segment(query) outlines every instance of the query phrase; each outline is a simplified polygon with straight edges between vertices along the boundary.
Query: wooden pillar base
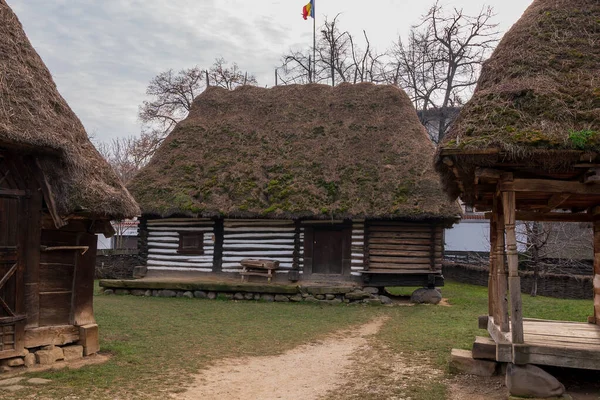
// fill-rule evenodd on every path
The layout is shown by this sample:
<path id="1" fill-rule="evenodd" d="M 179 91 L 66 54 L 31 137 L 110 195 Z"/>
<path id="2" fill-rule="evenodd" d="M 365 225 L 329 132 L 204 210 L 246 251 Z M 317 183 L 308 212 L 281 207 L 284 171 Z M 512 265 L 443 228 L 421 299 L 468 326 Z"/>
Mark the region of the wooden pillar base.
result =
<path id="1" fill-rule="evenodd" d="M 82 345 L 84 349 L 84 356 L 86 356 L 97 353 L 100 349 L 99 343 L 99 339 L 98 324 L 89 324 L 91 325 L 79 326 L 79 340 L 78 344 Z"/>

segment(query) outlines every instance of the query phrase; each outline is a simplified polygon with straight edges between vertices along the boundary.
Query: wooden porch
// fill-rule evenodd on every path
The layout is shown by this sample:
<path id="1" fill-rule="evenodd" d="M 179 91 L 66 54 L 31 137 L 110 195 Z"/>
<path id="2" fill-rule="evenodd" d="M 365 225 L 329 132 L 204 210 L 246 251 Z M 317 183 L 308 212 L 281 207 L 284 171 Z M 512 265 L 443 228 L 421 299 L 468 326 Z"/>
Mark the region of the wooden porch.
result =
<path id="1" fill-rule="evenodd" d="M 582 369 L 600 370 L 600 327 L 596 324 L 573 322 L 523 318 L 523 332 L 524 336 L 523 343 L 514 344 L 511 332 L 503 332 L 498 324 L 494 320 L 492 316 L 487 319 L 487 330 L 496 343 L 496 361 L 519 364 L 533 364 Z"/>

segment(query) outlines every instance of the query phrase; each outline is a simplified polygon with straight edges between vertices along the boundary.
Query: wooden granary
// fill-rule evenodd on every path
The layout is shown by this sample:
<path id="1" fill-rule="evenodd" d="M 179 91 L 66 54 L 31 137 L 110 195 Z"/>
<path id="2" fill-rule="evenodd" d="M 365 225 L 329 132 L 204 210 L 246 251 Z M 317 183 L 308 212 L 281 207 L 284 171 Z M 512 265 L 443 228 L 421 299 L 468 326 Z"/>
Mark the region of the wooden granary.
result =
<path id="1" fill-rule="evenodd" d="M 488 331 L 497 344 L 497 359 L 504 362 L 527 363 L 581 368 L 600 369 L 600 26 L 600 3 L 595 0 L 535 0 L 522 17 L 505 36 L 492 56 L 485 64 L 473 98 L 463 109 L 437 154 L 436 167 L 440 173 L 447 193 L 482 211 L 491 211 L 491 241 Z M 544 321 L 525 318 L 522 307 L 515 226 L 516 220 L 531 221 L 576 221 L 594 223 L 594 314 L 587 323 Z"/>
<path id="2" fill-rule="evenodd" d="M 461 211 L 444 196 L 431 162 L 434 149 L 407 95 L 397 87 L 368 84 L 343 84 L 334 88 L 323 85 L 290 85 L 268 89 L 245 86 L 232 91 L 210 87 L 195 100 L 189 116 L 175 128 L 150 162 L 133 180 L 130 189 L 142 207 L 140 230 L 142 251 L 147 257 L 148 274 L 180 274 L 199 277 L 213 275 L 238 277 L 242 267 L 240 260 L 256 258 L 279 261 L 276 280 L 368 282 L 373 285 L 442 285 L 443 227 L 452 225 Z"/>
<path id="3" fill-rule="evenodd" d="M 137 205 L 90 142 L 81 123 L 58 92 L 49 72 L 27 38 L 18 19 L 4 0 L 0 0 L 0 359 L 19 357 L 28 349 L 79 342 L 88 355 L 98 350 L 98 333 L 94 318 L 92 302 L 97 233 L 112 234 L 110 218 L 132 216 L 138 213 Z"/>

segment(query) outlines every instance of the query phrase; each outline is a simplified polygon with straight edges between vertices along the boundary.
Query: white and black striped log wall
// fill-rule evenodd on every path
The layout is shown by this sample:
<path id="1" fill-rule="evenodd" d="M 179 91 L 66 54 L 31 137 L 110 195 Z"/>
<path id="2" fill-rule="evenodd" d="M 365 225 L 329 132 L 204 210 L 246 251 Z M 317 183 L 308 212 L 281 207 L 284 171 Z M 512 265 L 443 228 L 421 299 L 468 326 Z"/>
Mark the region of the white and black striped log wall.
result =
<path id="1" fill-rule="evenodd" d="M 255 258 L 270 260 L 277 260 L 281 263 L 279 273 L 285 273 L 295 267 L 301 267 L 303 261 L 301 257 L 302 247 L 297 248 L 298 241 L 303 241 L 303 228 L 297 226 L 293 220 L 237 220 L 225 219 L 223 223 L 224 228 L 222 270 L 224 272 L 239 272 L 241 268 L 240 261 L 245 258 Z"/>
<path id="2" fill-rule="evenodd" d="M 176 218 L 168 219 L 150 219 L 146 221 L 147 237 L 147 264 L 148 270 L 167 271 L 185 271 L 214 272 L 214 255 L 216 238 L 215 231 L 215 225 L 216 221 L 208 219 Z M 186 254 L 180 254 L 178 250 L 181 232 L 203 233 L 204 254 L 200 255 Z"/>
<path id="3" fill-rule="evenodd" d="M 295 268 L 302 275 L 304 264 L 304 242 L 305 228 L 322 222 L 314 221 L 231 219 L 218 220 L 186 218 L 144 219 L 140 224 L 140 250 L 143 257 L 147 257 L 147 266 L 149 271 L 183 271 L 236 273 L 241 271 L 240 261 L 245 258 L 256 258 L 280 261 L 280 274 Z M 443 244 L 443 226 L 434 224 L 355 220 L 351 224 L 351 252 L 350 275 L 357 279 L 367 270 L 377 272 L 425 274 L 441 272 Z M 203 234 L 204 255 L 181 254 L 178 250 L 181 232 L 199 232 Z"/>

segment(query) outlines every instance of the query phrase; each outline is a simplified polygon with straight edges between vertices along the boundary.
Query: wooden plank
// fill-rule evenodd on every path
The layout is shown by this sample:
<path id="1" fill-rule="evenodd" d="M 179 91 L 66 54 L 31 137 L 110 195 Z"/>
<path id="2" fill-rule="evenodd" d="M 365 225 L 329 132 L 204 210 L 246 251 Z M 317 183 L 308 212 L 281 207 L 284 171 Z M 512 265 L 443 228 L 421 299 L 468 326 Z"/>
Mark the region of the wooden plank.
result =
<path id="1" fill-rule="evenodd" d="M 516 219 L 520 221 L 536 221 L 559 222 L 589 222 L 593 221 L 593 217 L 586 213 L 557 213 L 559 212 L 550 213 L 532 212 L 520 211 L 516 213 Z"/>
<path id="2" fill-rule="evenodd" d="M 70 321 L 73 325 L 83 326 L 81 325 L 95 324 L 95 320 L 93 310 L 93 303 L 94 281 L 95 265 L 98 241 L 96 235 L 82 232 L 77 235 L 76 241 L 76 246 L 88 246 L 88 251 L 83 254 L 76 252 L 76 261 L 75 274 L 72 281 L 72 309 Z"/>
<path id="3" fill-rule="evenodd" d="M 387 250 L 371 249 L 371 255 L 380 256 L 387 256 L 410 257 L 429 257 L 433 256 L 437 258 L 442 258 L 442 252 L 440 251 L 433 252 L 428 249 L 423 251 L 407 251 Z"/>
<path id="4" fill-rule="evenodd" d="M 373 244 L 369 247 L 374 250 L 379 250 L 402 251 L 430 251 L 431 245 L 427 244 L 428 245 L 411 245 L 397 244 L 399 245 L 393 244 Z M 436 243 L 435 248 L 435 252 L 442 252 L 442 247 L 440 243 Z"/>
<path id="5" fill-rule="evenodd" d="M 431 262 L 430 257 L 389 257 L 375 256 L 371 256 L 370 259 L 371 263 L 396 263 L 400 265 L 405 264 L 430 264 Z M 442 258 L 437 258 L 436 260 L 437 264 L 442 262 Z"/>
<path id="6" fill-rule="evenodd" d="M 516 235 L 515 229 L 516 217 L 516 205 L 515 201 L 516 197 L 514 192 L 502 192 L 502 202 L 504 215 L 506 238 L 506 254 L 508 262 L 508 283 L 510 295 L 511 311 L 511 322 L 512 344 L 521 344 L 524 342 L 521 292 L 520 278 L 518 274 L 518 259 Z"/>
<path id="7" fill-rule="evenodd" d="M 37 167 L 36 172 L 36 177 L 40 186 L 50 214 L 57 230 L 65 226 L 69 223 L 60 217 L 56 204 L 52 188 L 47 179 L 43 169 L 40 164 L 38 159 L 36 157 L 35 162 Z"/>
<path id="8" fill-rule="evenodd" d="M 511 182 L 501 182 L 499 185 L 499 190 L 505 192 L 522 192 L 545 193 L 562 193 L 590 195 L 600 195 L 600 185 L 590 185 L 575 181 L 567 181 L 547 179 L 515 179 Z"/>
<path id="9" fill-rule="evenodd" d="M 422 274 L 436 274 L 436 272 L 433 272 L 429 269 L 383 269 L 371 268 L 366 271 L 362 271 L 363 274 L 394 274 L 401 275 Z"/>
<path id="10" fill-rule="evenodd" d="M 497 362 L 506 362 L 510 363 L 513 361 L 512 346 L 511 341 L 507 338 L 507 334 L 501 331 L 500 326 L 495 323 L 493 317 L 488 319 L 488 332 L 497 345 L 496 358 Z"/>
<path id="11" fill-rule="evenodd" d="M 422 264 L 410 264 L 388 263 L 376 263 L 371 260 L 370 267 L 374 269 L 416 269 L 429 268 L 428 263 Z M 435 265 L 435 269 L 442 269 L 442 263 L 440 262 Z"/>
<path id="12" fill-rule="evenodd" d="M 55 326 L 29 329 L 25 330 L 24 342 L 25 348 L 32 348 L 49 345 L 63 345 L 75 342 L 79 340 L 79 328 L 71 325 L 65 325 L 63 326 Z"/>
<path id="13" fill-rule="evenodd" d="M 72 291 L 66 292 L 40 292 L 40 313 L 39 322 L 40 326 L 65 325 L 70 324 L 72 303 Z"/>
<path id="14" fill-rule="evenodd" d="M 387 239 L 381 238 L 370 238 L 368 242 L 370 246 L 375 245 L 390 245 L 403 244 L 403 242 L 397 239 L 393 239 L 391 238 Z M 431 243 L 431 239 L 429 238 L 428 238 L 421 237 L 422 241 L 426 240 L 428 247 Z"/>
<path id="15" fill-rule="evenodd" d="M 548 213 L 557 208 L 571 197 L 571 194 L 567 193 L 556 193 L 549 199 L 547 207 L 541 210 L 542 213 Z"/>
<path id="16" fill-rule="evenodd" d="M 444 148 L 440 150 L 440 156 L 447 156 L 454 155 L 458 156 L 465 155 L 492 155 L 501 153 L 500 149 L 496 148 L 478 149 L 474 149 Z"/>
<path id="17" fill-rule="evenodd" d="M 541 344 L 530 345 L 526 344 L 524 345 L 517 345 L 513 346 L 514 356 L 515 363 L 522 364 L 534 363 L 540 365 L 548 365 L 573 368 L 586 369 L 600 369 L 600 351 L 589 350 L 584 348 L 578 349 L 561 346 L 552 347 Z"/>
<path id="18" fill-rule="evenodd" d="M 594 236 L 593 237 L 594 259 L 593 263 L 594 269 L 594 277 L 593 281 L 594 293 L 594 319 L 596 324 L 600 325 L 600 221 L 596 221 L 593 225 Z M 596 207 L 592 210 L 592 214 L 596 215 L 600 213 L 600 207 Z"/>

